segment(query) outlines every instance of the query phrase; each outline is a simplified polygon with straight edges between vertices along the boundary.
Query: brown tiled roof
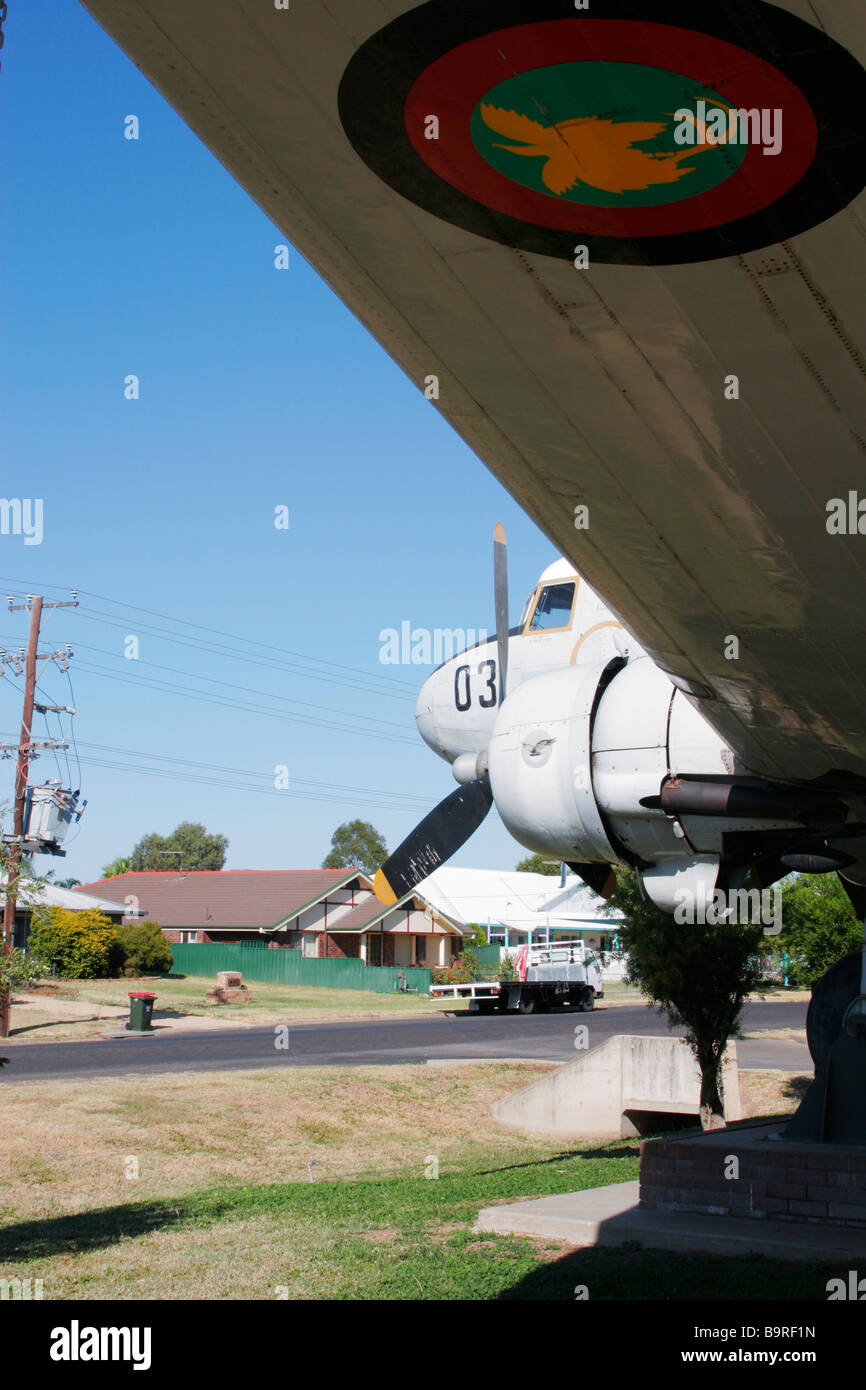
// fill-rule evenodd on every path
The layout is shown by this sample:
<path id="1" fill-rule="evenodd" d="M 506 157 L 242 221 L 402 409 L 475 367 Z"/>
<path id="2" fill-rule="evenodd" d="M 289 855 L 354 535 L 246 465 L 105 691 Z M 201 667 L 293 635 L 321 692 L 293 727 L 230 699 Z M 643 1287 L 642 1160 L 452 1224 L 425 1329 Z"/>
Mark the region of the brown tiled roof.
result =
<path id="1" fill-rule="evenodd" d="M 393 909 L 387 907 L 373 894 L 370 898 L 360 903 L 353 909 L 328 926 L 329 933 L 347 931 L 358 932 L 382 914 Z"/>
<path id="2" fill-rule="evenodd" d="M 360 876 L 357 869 L 334 870 L 190 871 L 181 878 L 178 871 L 131 872 L 80 886 L 80 890 L 121 904 L 130 894 L 138 899 L 140 910 L 164 927 L 235 928 L 274 927 L 323 897 L 331 890 Z M 361 877 L 362 886 L 369 887 L 369 881 Z"/>

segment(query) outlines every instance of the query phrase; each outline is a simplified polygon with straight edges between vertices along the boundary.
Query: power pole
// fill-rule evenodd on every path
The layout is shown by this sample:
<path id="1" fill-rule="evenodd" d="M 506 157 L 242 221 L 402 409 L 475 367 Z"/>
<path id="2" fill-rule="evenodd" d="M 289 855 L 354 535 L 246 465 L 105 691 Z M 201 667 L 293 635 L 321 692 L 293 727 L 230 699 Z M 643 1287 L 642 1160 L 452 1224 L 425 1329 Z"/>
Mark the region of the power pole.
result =
<path id="1" fill-rule="evenodd" d="M 25 835 L 25 813 L 30 761 L 38 748 L 61 746 L 57 739 L 36 743 L 32 736 L 37 661 L 42 660 L 65 659 L 66 654 L 62 652 L 39 653 L 38 646 L 43 608 L 78 606 L 77 596 L 69 602 L 45 602 L 42 596 L 29 594 L 27 604 L 16 605 L 9 601 L 9 611 L 30 608 L 30 621 L 24 668 L 25 684 L 21 731 L 17 752 L 13 831 L 9 846 L 2 933 L 2 954 L 12 951 L 14 924 L 20 874 L 19 867 Z M 11 992 L 0 989 L 0 1037 L 9 1037 Z M 0 662 L 10 663 L 20 671 L 20 657 L 2 654 Z"/>

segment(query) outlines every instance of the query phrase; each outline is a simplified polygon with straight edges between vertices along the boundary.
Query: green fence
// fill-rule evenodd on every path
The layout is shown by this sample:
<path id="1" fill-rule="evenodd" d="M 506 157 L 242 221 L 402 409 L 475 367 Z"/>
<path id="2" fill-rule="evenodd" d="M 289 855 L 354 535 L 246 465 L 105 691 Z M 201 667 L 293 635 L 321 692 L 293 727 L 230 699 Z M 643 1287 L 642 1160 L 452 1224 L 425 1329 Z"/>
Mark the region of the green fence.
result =
<path id="1" fill-rule="evenodd" d="M 501 947 L 497 944 L 494 945 L 476 946 L 472 948 L 476 953 L 479 959 L 480 964 L 486 969 L 491 969 L 498 970 L 500 964 L 501 952 Z"/>
<path id="2" fill-rule="evenodd" d="M 427 994 L 432 978 L 430 970 L 412 967 L 368 967 L 356 959 L 314 959 L 304 957 L 299 950 L 281 949 L 251 950 L 238 944 L 172 944 L 173 973 L 212 978 L 219 971 L 232 970 L 241 971 L 246 980 L 279 984 L 341 988 L 391 994 L 404 986 L 417 991 Z"/>

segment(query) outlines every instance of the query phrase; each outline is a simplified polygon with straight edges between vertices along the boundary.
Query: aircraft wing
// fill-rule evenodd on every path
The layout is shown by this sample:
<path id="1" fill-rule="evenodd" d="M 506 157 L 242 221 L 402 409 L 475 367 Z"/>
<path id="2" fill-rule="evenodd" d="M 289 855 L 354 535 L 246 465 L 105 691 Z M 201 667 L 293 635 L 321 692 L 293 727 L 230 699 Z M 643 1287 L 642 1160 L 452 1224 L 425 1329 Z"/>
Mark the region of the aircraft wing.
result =
<path id="1" fill-rule="evenodd" d="M 789 780 L 866 774 L 866 535 L 858 532 L 858 487 L 866 500 L 866 200 L 866 13 L 860 0 L 732 0 L 720 6 L 637 0 L 438 0 L 416 6 L 393 0 L 231 0 L 85 0 L 86 7 L 415 382 L 454 427 L 667 672 L 686 684 L 705 715 L 752 771 Z M 738 142 L 717 114 L 743 111 Z"/>

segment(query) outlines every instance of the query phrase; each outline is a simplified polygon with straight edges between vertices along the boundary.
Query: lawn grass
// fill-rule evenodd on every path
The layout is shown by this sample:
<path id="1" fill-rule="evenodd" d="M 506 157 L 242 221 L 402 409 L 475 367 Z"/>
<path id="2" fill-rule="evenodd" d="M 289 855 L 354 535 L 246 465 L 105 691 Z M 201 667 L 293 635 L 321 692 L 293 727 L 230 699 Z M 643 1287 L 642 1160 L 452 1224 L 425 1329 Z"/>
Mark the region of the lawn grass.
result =
<path id="1" fill-rule="evenodd" d="M 834 1268 L 817 1262 L 797 1264 L 760 1258 L 728 1259 L 644 1251 L 638 1247 L 570 1251 L 550 1241 L 476 1233 L 471 1229 L 480 1207 L 494 1202 L 574 1191 L 634 1178 L 637 1174 L 637 1145 L 622 1141 L 509 1166 L 470 1170 L 432 1180 L 394 1177 L 345 1183 L 297 1183 L 213 1188 L 178 1198 L 126 1204 L 33 1223 L 19 1222 L 0 1232 L 0 1263 L 6 1275 L 43 1279 L 45 1295 L 52 1298 L 359 1299 L 373 1300 L 531 1298 L 574 1299 L 576 1285 L 585 1286 L 591 1299 L 822 1299 Z"/>
<path id="2" fill-rule="evenodd" d="M 485 1205 L 633 1180 L 638 1174 L 638 1143 L 632 1140 L 579 1144 L 501 1129 L 490 1117 L 490 1102 L 544 1073 L 531 1064 L 486 1063 L 449 1070 L 412 1067 L 236 1072 L 107 1079 L 66 1083 L 21 1083 L 0 1094 L 0 1115 L 8 1164 L 1 1193 L 0 1276 L 43 1279 L 44 1298 L 59 1299 L 495 1299 L 512 1297 L 574 1299 L 575 1285 L 585 1285 L 592 1299 L 826 1298 L 825 1283 L 835 1269 L 756 1259 L 715 1259 L 633 1249 L 570 1251 L 558 1242 L 473 1232 L 477 1211 Z M 129 1178 L 129 1159 L 136 1159 L 139 1177 Z"/>
<path id="3" fill-rule="evenodd" d="M 181 976 L 62 981 L 52 982 L 52 988 L 19 993 L 16 997 L 27 1002 L 12 1007 L 12 1038 L 30 1042 L 95 1037 L 111 1025 L 96 1017 L 99 1006 L 129 1007 L 129 991 L 148 990 L 157 995 L 154 1015 L 197 1016 L 242 1024 L 308 1022 L 345 1019 L 434 1016 L 447 1012 L 464 1012 L 468 1006 L 465 1001 L 434 1000 L 425 995 L 387 994 L 327 987 L 293 986 L 250 981 L 251 1003 L 207 1005 L 205 992 L 214 985 L 214 978 Z M 71 1019 L 52 1009 L 52 999 L 95 1006 L 80 1019 Z"/>

